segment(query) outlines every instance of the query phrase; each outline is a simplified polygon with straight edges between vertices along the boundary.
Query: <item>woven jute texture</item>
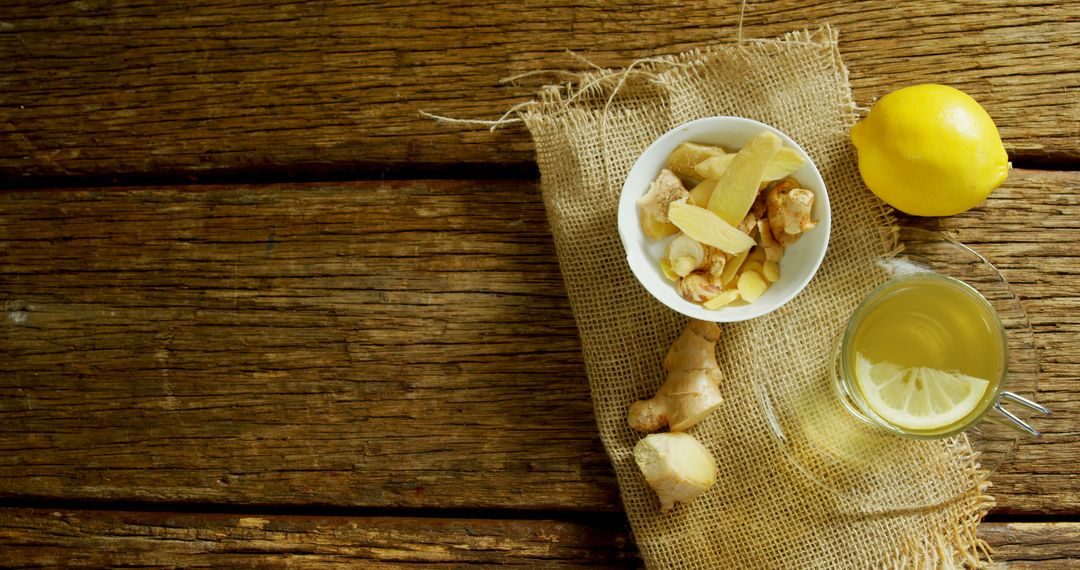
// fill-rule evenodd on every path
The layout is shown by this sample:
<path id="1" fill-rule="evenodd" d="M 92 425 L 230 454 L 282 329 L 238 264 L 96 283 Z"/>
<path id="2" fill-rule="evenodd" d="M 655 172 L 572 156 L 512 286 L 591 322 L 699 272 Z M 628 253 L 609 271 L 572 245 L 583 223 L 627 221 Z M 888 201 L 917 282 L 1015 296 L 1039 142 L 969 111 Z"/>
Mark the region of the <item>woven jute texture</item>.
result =
<path id="1" fill-rule="evenodd" d="M 546 87 L 519 111 L 535 142 L 544 200 L 566 286 L 578 326 L 600 435 L 615 469 L 635 539 L 649 568 L 806 568 L 957 567 L 977 565 L 988 549 L 975 535 L 975 527 L 992 502 L 970 446 L 964 437 L 934 442 L 909 441 L 852 426 L 850 417 L 837 415 L 828 378 L 832 341 L 859 300 L 885 278 L 873 262 L 896 248 L 891 213 L 862 185 L 847 132 L 857 117 L 833 28 L 796 33 L 777 39 L 718 43 L 676 56 L 639 61 L 622 70 L 591 70 L 562 85 Z M 725 374 L 723 407 L 689 431 L 716 456 L 720 482 L 693 503 L 663 514 L 633 461 L 632 449 L 642 436 L 629 428 L 625 418 L 631 402 L 650 397 L 663 380 L 662 357 L 687 321 L 651 298 L 630 273 L 616 228 L 616 207 L 623 180 L 639 154 L 662 133 L 688 120 L 715 115 L 745 116 L 777 127 L 801 143 L 822 171 L 832 203 L 832 236 L 825 261 L 810 286 L 781 310 L 748 322 L 722 325 L 717 357 Z M 786 442 L 773 433 L 778 429 L 789 435 Z"/>

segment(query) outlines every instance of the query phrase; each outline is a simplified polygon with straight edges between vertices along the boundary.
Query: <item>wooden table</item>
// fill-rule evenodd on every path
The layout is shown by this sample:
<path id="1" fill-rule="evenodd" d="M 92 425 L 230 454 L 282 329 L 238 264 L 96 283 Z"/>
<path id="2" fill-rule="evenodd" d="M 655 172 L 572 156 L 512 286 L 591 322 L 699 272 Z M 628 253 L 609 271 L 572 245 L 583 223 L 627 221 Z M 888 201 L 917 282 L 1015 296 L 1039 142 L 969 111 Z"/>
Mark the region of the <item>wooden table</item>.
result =
<path id="1" fill-rule="evenodd" d="M 0 355 L 0 565 L 269 565 L 634 567 L 640 564 L 594 423 L 576 333 L 545 218 L 530 138 L 519 125 L 490 131 L 448 127 L 419 116 L 421 110 L 458 117 L 492 119 L 535 93 L 537 82 L 505 83 L 500 78 L 537 70 L 581 68 L 568 49 L 610 67 L 735 36 L 741 8 L 736 2 L 356 2 L 82 0 L 52 3 L 4 1 L 0 14 Z M 900 86 L 931 81 L 956 85 L 981 101 L 998 123 L 1016 169 L 984 205 L 958 217 L 907 222 L 953 231 L 996 263 L 1014 285 L 1033 321 L 1041 364 L 1041 399 L 1055 414 L 1037 423 L 1046 435 L 1024 444 L 993 480 L 997 505 L 979 530 L 1001 560 L 1020 568 L 1065 568 L 1080 564 L 1080 340 L 1080 42 L 1080 3 L 1013 0 L 972 3 L 755 1 L 745 7 L 743 35 L 762 38 L 828 23 L 838 28 L 855 98 L 861 106 Z"/>

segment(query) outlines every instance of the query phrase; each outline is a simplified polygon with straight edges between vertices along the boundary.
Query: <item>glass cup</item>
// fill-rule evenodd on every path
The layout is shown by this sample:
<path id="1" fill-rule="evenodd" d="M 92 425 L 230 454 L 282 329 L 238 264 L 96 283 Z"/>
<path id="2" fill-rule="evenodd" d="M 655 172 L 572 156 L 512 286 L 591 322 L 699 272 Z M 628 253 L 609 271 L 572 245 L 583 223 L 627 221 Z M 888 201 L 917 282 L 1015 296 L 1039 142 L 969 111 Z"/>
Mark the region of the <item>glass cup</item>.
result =
<path id="1" fill-rule="evenodd" d="M 1015 393 L 1005 390 L 1009 374 L 1009 349 L 1006 329 L 993 305 L 975 288 L 963 281 L 909 261 L 900 272 L 867 295 L 852 314 L 839 340 L 832 370 L 836 391 L 847 410 L 860 420 L 900 436 L 923 439 L 945 438 L 971 428 L 992 412 L 997 414 L 996 419 L 1033 436 L 1041 435 L 1031 425 L 1003 407 L 1003 402 L 1012 402 L 1033 411 L 1049 413 L 1044 407 Z M 913 360 L 930 359 L 917 365 L 948 369 L 946 365 L 931 365 L 929 361 L 959 358 L 978 370 L 956 370 L 987 381 L 985 391 L 971 411 L 940 426 L 919 429 L 890 422 L 878 412 L 860 388 L 857 380 L 860 343 L 877 342 L 879 351 L 887 352 L 899 359 L 910 359 L 912 353 L 918 354 Z M 930 374 L 919 380 L 922 390 L 932 391 Z M 963 247 L 942 237 L 950 248 Z"/>
<path id="2" fill-rule="evenodd" d="M 977 478 L 928 477 L 925 468 L 928 458 L 951 465 L 958 473 L 973 468 L 990 474 L 1009 459 L 1024 435 L 1039 435 L 1030 418 L 1049 411 L 1035 402 L 1038 394 L 1038 362 L 1033 332 L 1025 310 L 1000 272 L 983 257 L 946 234 L 903 226 L 897 230 L 898 252 L 880 258 L 874 265 L 857 269 L 873 274 L 879 286 L 869 292 L 822 348 L 823 366 L 820 378 L 779 378 L 755 386 L 764 421 L 787 462 L 810 481 L 832 492 L 851 512 L 890 512 L 942 504 L 970 491 Z M 992 389 L 972 414 L 936 433 L 907 434 L 876 417 L 853 393 L 850 370 L 845 381 L 841 356 L 845 333 L 860 320 L 860 311 L 874 305 L 877 293 L 909 275 L 933 276 L 957 285 L 988 313 L 988 322 L 999 337 L 1001 366 Z M 863 499 L 870 494 L 877 498 L 871 506 Z M 897 477 L 910 483 L 896 487 Z"/>

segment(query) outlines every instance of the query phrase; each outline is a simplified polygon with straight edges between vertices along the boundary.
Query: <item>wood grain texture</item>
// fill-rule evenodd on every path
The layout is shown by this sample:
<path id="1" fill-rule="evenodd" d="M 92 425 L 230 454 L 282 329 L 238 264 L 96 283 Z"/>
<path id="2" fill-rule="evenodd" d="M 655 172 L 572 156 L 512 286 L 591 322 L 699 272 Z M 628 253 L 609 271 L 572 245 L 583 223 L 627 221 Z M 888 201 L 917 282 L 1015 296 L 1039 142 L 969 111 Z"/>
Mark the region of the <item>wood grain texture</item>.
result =
<path id="1" fill-rule="evenodd" d="M 314 517 L 259 515 L 222 515 L 93 511 L 0 509 L 0 566 L 7 568 L 36 567 L 138 567 L 279 568 L 363 567 L 372 569 L 410 567 L 437 568 L 639 568 L 641 564 L 623 518 L 607 516 L 588 523 L 542 520 L 501 520 L 389 517 Z"/>
<path id="2" fill-rule="evenodd" d="M 1075 568 L 1080 564 L 1080 523 L 1071 522 L 1059 523 L 983 523 L 978 530 L 979 536 L 990 544 L 994 550 L 993 559 L 995 563 L 994 567 L 1003 567 L 1012 570 L 1043 570 Z"/>
<path id="3" fill-rule="evenodd" d="M 169 566 L 232 567 L 338 567 L 391 568 L 420 565 L 424 567 L 633 568 L 643 567 L 623 517 L 602 516 L 586 522 L 392 517 L 326 517 L 266 515 L 221 515 L 70 510 L 0 509 L 0 565 L 9 568 L 52 566 L 77 567 Z M 1080 523 L 983 523 L 978 532 L 994 549 L 994 563 L 1016 570 L 1048 570 L 1074 568 L 1080 561 Z"/>
<path id="4" fill-rule="evenodd" d="M 392 170 L 404 175 L 465 164 L 530 166 L 534 159 L 529 135 L 520 126 L 494 131 L 444 127 L 418 115 L 423 110 L 454 117 L 492 119 L 535 94 L 538 84 L 563 81 L 563 75 L 535 76 L 513 85 L 499 79 L 547 69 L 580 69 L 585 65 L 564 52 L 571 49 L 604 67 L 621 67 L 640 57 L 678 53 L 707 42 L 736 39 L 741 3 L 652 0 L 646 3 L 577 1 L 447 2 L 334 0 L 322 2 L 196 0 L 182 3 L 90 0 L 47 4 L 6 1 L 0 11 L 0 180 L 10 185 L 27 177 L 224 173 L 377 172 Z M 929 81 L 953 84 L 979 98 L 999 124 L 1014 162 L 1062 163 L 1080 160 L 1080 39 L 1079 3 L 1006 0 L 957 3 L 943 0 L 850 2 L 834 0 L 796 7 L 787 0 L 748 2 L 743 18 L 743 35 L 764 38 L 828 23 L 841 30 L 841 51 L 850 69 L 855 99 L 861 105 L 900 86 Z"/>
<path id="5" fill-rule="evenodd" d="M 8 192 L 0 195 L 0 493 L 9 497 L 249 504 L 317 504 L 386 507 L 619 510 L 617 489 L 595 430 L 574 322 L 566 301 L 540 199 L 533 181 L 429 182 L 211 187 Z M 939 223 L 978 247 L 1004 270 L 1031 313 L 1042 364 L 1042 399 L 1055 413 L 1037 424 L 1047 435 L 1024 444 L 994 480 L 999 511 L 1021 513 L 1080 513 L 1080 480 L 1076 479 L 1079 351 L 1080 270 L 1077 265 L 1080 173 L 1018 170 L 985 206 Z"/>
<path id="6" fill-rule="evenodd" d="M 534 183 L 443 183 L 358 183 L 331 185 L 9 193 L 0 195 L 0 303 L 5 309 L 0 331 L 0 494 L 120 499 L 294 504 L 318 503 L 404 507 L 619 508 L 610 467 L 597 438 L 576 335 Z"/>

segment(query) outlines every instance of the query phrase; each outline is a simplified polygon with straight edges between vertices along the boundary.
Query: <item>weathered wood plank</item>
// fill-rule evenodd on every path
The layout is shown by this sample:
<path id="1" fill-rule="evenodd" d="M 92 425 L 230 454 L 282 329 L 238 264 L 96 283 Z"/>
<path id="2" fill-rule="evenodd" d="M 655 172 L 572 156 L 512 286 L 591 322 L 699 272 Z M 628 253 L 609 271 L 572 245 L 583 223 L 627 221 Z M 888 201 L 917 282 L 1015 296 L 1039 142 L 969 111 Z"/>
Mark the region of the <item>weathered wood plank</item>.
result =
<path id="1" fill-rule="evenodd" d="M 540 82 L 560 82 L 563 76 L 533 77 L 514 86 L 499 79 L 546 69 L 582 68 L 565 50 L 575 50 L 601 66 L 624 66 L 636 58 L 680 52 L 708 41 L 735 38 L 741 3 L 660 0 L 626 5 L 571 1 L 484 2 L 480 3 L 341 0 L 322 2 L 197 0 L 178 4 L 132 0 L 123 2 L 3 3 L 0 29 L 0 181 L 38 176 L 227 173 L 335 172 L 436 169 L 463 164 L 528 164 L 534 161 L 530 138 L 520 126 L 494 132 L 444 127 L 419 116 L 420 109 L 455 117 L 492 119 L 534 95 Z M 856 101 L 864 105 L 890 90 L 916 82 L 944 82 L 958 86 L 981 100 L 998 122 L 1015 161 L 1080 161 L 1080 83 L 1078 2 L 1000 0 L 963 3 L 923 0 L 914 4 L 882 0 L 855 3 L 831 1 L 808 6 L 775 0 L 746 3 L 744 36 L 769 37 L 829 22 L 841 30 L 841 50 L 849 67 Z"/>
<path id="2" fill-rule="evenodd" d="M 587 523 L 546 520 L 501 520 L 391 517 L 312 517 L 265 515 L 221 515 L 92 511 L 0 509 L 0 566 L 7 568 L 36 567 L 235 567 L 335 567 L 396 568 L 405 566 L 431 568 L 489 567 L 530 568 L 636 568 L 642 565 L 630 538 L 624 518 L 600 515 Z"/>
<path id="3" fill-rule="evenodd" d="M 619 508 L 612 473 L 597 439 L 576 336 L 538 195 L 530 182 L 378 183 L 202 189 L 9 193 L 0 195 L 0 300 L 5 310 L 0 337 L 0 493 L 120 499 L 450 507 Z"/>
<path id="4" fill-rule="evenodd" d="M 359 506 L 619 510 L 617 490 L 595 430 L 577 340 L 540 200 L 533 181 L 444 182 L 417 182 L 9 192 L 0 197 L 0 496 L 244 504 L 324 504 Z M 1018 170 L 982 209 L 938 222 L 978 246 L 1009 276 L 1033 317 L 1042 364 L 1042 397 L 1055 416 L 1037 421 L 1046 437 L 1026 443 L 993 480 L 1001 512 L 1080 513 L 1080 481 L 1074 475 L 1080 444 L 1074 436 L 1080 408 L 1075 379 L 1080 371 L 1080 271 L 1077 265 L 1080 173 Z"/>
<path id="5" fill-rule="evenodd" d="M 1011 570 L 1043 570 L 1075 568 L 1080 564 L 1080 522 L 1030 523 L 1015 522 L 1013 523 L 983 523 L 979 528 L 979 536 L 990 544 L 994 550 L 993 560 L 996 564 Z"/>
<path id="6" fill-rule="evenodd" d="M 613 516 L 594 516 L 587 521 L 456 519 L 396 517 L 322 517 L 267 515 L 229 515 L 26 509 L 0 509 L 0 565 L 11 568 L 49 566 L 78 567 L 156 566 L 249 567 L 362 565 L 368 569 L 421 564 L 425 567 L 638 568 L 642 565 L 624 519 Z M 994 562 L 1017 570 L 1074 568 L 1080 561 L 1080 522 L 1052 523 L 983 523 L 978 534 L 994 548 Z"/>

